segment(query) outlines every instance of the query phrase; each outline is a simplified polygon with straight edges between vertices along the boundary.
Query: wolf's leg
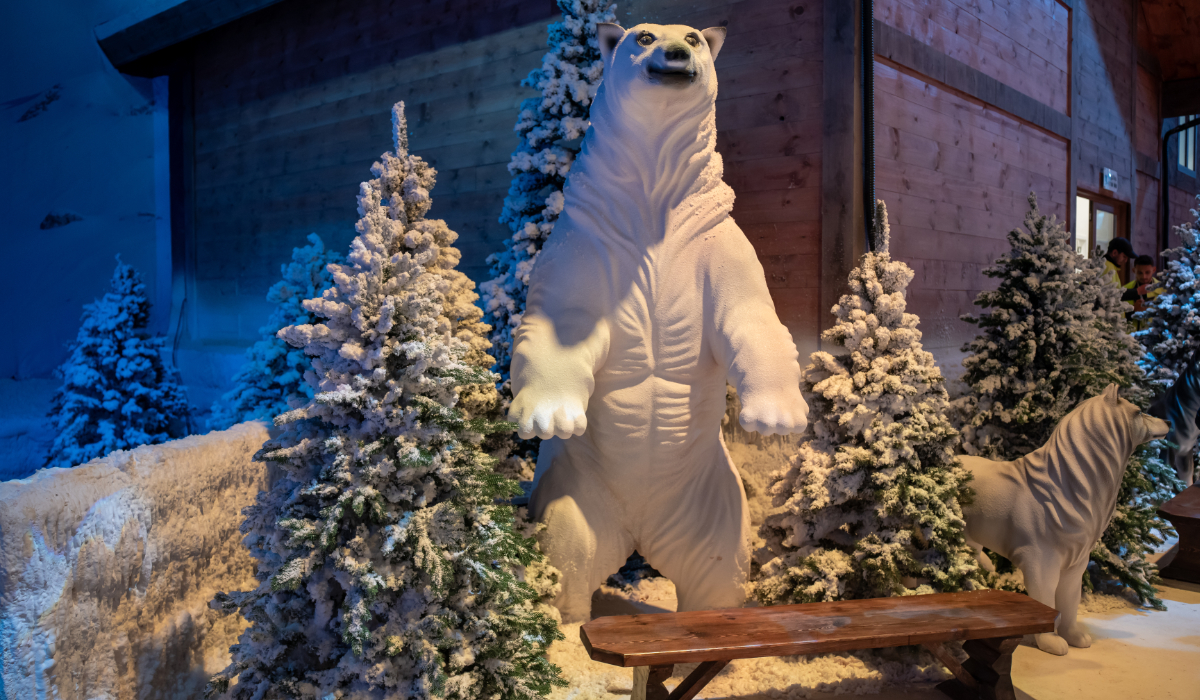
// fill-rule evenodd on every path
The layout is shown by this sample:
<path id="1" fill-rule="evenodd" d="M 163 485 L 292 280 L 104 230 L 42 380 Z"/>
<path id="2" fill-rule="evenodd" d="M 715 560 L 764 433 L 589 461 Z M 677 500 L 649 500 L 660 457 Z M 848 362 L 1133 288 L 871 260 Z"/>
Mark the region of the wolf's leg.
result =
<path id="1" fill-rule="evenodd" d="M 1077 621 L 1078 610 L 1081 594 L 1082 577 L 1086 569 L 1088 559 L 1084 558 L 1083 564 L 1070 567 L 1063 572 L 1058 584 L 1055 607 L 1060 613 L 1057 624 L 1058 634 L 1071 646 L 1082 648 L 1091 647 L 1092 637 Z"/>
<path id="2" fill-rule="evenodd" d="M 1033 599 L 1050 607 L 1056 607 L 1056 596 L 1062 569 L 1059 558 L 1053 553 L 1033 548 L 1028 548 L 1014 555 L 1013 561 L 1022 571 L 1027 592 Z M 1038 647 L 1044 651 L 1057 655 L 1065 655 L 1068 650 L 1068 642 L 1055 633 L 1043 633 L 1034 636 Z"/>
<path id="3" fill-rule="evenodd" d="M 981 568 L 990 573 L 996 573 L 994 565 L 990 558 L 983 551 L 982 545 L 968 539 L 967 544 L 972 548 L 975 557 Z"/>
<path id="4" fill-rule="evenodd" d="M 749 512 L 740 480 L 723 446 L 717 442 L 719 453 L 699 459 L 712 464 L 682 489 L 674 508 L 649 523 L 637 545 L 650 564 L 660 571 L 676 585 L 679 611 L 740 607 L 744 602 L 749 563 Z"/>
<path id="5" fill-rule="evenodd" d="M 564 622 L 577 622 L 590 620 L 592 595 L 608 576 L 617 571 L 634 549 L 632 539 L 623 527 L 618 505 L 604 484 L 593 475 L 595 469 L 573 464 L 565 449 L 552 450 L 553 462 L 539 478 L 531 503 L 531 511 L 547 526 L 539 538 L 541 547 L 551 565 L 560 570 L 562 590 L 553 603 L 561 612 Z"/>

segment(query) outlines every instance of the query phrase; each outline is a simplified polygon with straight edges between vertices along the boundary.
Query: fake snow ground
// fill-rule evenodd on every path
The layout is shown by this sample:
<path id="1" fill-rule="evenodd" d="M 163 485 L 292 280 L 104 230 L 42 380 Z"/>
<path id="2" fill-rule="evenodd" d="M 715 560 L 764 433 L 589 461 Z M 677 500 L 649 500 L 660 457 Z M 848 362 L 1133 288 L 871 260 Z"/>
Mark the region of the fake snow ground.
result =
<path id="1" fill-rule="evenodd" d="M 1076 700 L 1083 695 L 1092 700 L 1197 700 L 1200 696 L 1200 585 L 1169 580 L 1159 591 L 1169 610 L 1165 612 L 1142 608 L 1114 595 L 1085 596 L 1079 616 L 1096 639 L 1091 649 L 1071 649 L 1066 657 L 1053 656 L 1025 644 L 1014 653 L 1013 677 L 1018 700 Z M 830 697 L 844 694 L 867 695 L 878 700 L 946 700 L 934 686 L 950 673 L 924 654 L 917 665 L 897 662 L 896 651 L 816 656 L 734 660 L 696 697 L 708 699 L 765 700 Z M 632 670 L 591 661 L 580 640 L 579 624 L 563 626 L 566 639 L 552 645 L 548 658 L 562 669 L 569 686 L 551 693 L 551 700 L 618 700 L 631 696 Z M 653 578 L 624 589 L 604 586 L 593 597 L 592 617 L 675 611 L 675 588 L 667 579 Z M 778 467 L 785 446 L 769 443 L 768 448 L 730 441 L 729 450 L 747 488 L 753 525 L 760 523 L 770 502 L 764 499 L 770 472 Z M 678 665 L 667 687 L 674 687 L 695 665 Z M 1171 557 L 1173 541 L 1163 551 Z"/>
<path id="2" fill-rule="evenodd" d="M 1053 656 L 1027 644 L 1016 649 L 1012 674 L 1019 700 L 1109 700 L 1196 700 L 1200 695 L 1200 586 L 1170 580 L 1159 590 L 1169 609 L 1165 612 L 1143 609 L 1113 595 L 1086 596 L 1081 606 L 1081 619 L 1096 639 L 1089 649 L 1072 648 L 1066 657 Z M 697 697 L 706 699 L 769 700 L 788 698 L 823 698 L 845 694 L 869 694 L 879 700 L 946 700 L 933 686 L 950 674 L 937 664 L 914 666 L 897 663 L 871 653 L 858 654 L 735 660 Z M 567 639 L 551 646 L 549 659 L 561 668 L 570 685 L 551 694 L 553 700 L 618 700 L 631 695 L 632 671 L 592 661 L 581 644 L 578 624 L 562 627 Z M 621 591 L 605 586 L 593 597 L 593 616 L 675 610 L 674 586 L 664 579 L 645 579 L 635 588 Z M 668 687 L 674 687 L 695 665 L 678 665 Z"/>

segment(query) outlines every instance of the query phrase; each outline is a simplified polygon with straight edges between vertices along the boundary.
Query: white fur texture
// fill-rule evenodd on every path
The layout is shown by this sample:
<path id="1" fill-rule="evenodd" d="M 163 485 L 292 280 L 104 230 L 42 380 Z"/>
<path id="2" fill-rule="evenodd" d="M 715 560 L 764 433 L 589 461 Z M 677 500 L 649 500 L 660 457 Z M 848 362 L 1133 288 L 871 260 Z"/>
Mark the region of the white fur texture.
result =
<path id="1" fill-rule="evenodd" d="M 727 380 L 735 385 L 743 402 L 741 425 L 766 435 L 800 432 L 808 422 L 795 346 L 777 316 L 755 251 L 729 215 L 735 196 L 722 179 L 722 160 L 716 152 L 714 55 L 725 35 L 721 28 L 700 31 L 684 26 L 639 25 L 629 30 L 603 24 L 599 36 L 607 70 L 591 112 L 592 123 L 565 189 L 565 208 L 531 276 L 526 312 L 518 329 L 512 367 L 515 398 L 510 413 L 522 436 L 544 437 L 531 510 L 548 524 L 542 544 L 552 564 L 563 572 L 563 591 L 556 602 L 566 621 L 588 619 L 592 592 L 636 549 L 676 584 L 682 610 L 741 605 L 749 559 L 747 506 L 739 478 L 719 433 Z"/>
<path id="2" fill-rule="evenodd" d="M 1068 646 L 1089 647 L 1092 639 L 1076 621 L 1082 578 L 1091 551 L 1112 518 L 1124 470 L 1136 445 L 1165 436 L 1169 427 L 1164 421 L 1140 412 L 1135 405 L 1118 397 L 1116 385 L 1109 385 L 1101 395 L 1086 400 L 1064 417 L 1043 447 L 1015 461 L 999 462 L 972 456 L 961 457 L 964 465 L 973 475 L 974 502 L 964 509 L 968 542 L 975 548 L 981 565 L 992 571 L 991 561 L 980 551 L 983 546 L 1011 560 L 1021 570 L 1029 596 L 1060 611 L 1055 633 L 1035 635 L 1040 649 L 1060 656 L 1067 653 Z"/>

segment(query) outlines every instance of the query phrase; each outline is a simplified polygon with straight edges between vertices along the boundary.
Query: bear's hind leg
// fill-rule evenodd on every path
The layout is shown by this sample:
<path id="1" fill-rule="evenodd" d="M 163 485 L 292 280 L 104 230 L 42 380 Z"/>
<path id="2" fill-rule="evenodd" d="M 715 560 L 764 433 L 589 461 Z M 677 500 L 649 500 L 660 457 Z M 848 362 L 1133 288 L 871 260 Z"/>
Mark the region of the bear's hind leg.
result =
<path id="1" fill-rule="evenodd" d="M 715 465 L 707 473 L 701 472 L 664 511 L 664 518 L 653 525 L 637 543 L 638 551 L 645 555 L 649 564 L 657 569 L 676 585 L 679 611 L 740 607 L 745 601 L 745 585 L 749 567 L 749 519 L 748 508 L 739 478 L 722 446 Z"/>
<path id="2" fill-rule="evenodd" d="M 553 604 L 559 609 L 565 623 L 588 621 L 591 617 L 591 600 L 594 592 L 608 576 L 617 571 L 634 549 L 632 538 L 622 526 L 619 507 L 603 483 L 581 470 L 572 469 L 566 454 L 554 454 L 554 462 L 538 482 L 530 508 L 546 526 L 538 538 L 550 564 L 560 571 L 562 589 Z"/>

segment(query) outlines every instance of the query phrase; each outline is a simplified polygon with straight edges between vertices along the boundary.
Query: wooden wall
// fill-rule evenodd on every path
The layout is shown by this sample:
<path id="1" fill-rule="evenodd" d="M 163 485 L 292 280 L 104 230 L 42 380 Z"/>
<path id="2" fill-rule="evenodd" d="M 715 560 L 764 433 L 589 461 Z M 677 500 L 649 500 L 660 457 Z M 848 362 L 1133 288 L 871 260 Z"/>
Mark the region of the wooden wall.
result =
<path id="1" fill-rule="evenodd" d="M 925 347 L 944 359 L 955 359 L 963 343 L 974 336 L 977 328 L 961 321 L 959 316 L 979 310 L 972 303 L 979 292 L 994 285 L 981 271 L 1007 249 L 1006 233 L 1022 223 L 1030 190 L 1037 194 L 1042 211 L 1062 217 L 1067 215 L 1069 140 L 1006 111 L 1018 106 L 997 105 L 950 86 L 920 69 L 877 56 L 875 66 L 875 98 L 876 190 L 889 206 L 893 254 L 912 266 L 916 274 L 908 296 L 909 310 L 920 317 Z M 977 73 L 1024 94 L 1023 105 L 1061 113 L 1067 109 L 1069 19 L 1067 9 L 1054 0 L 1017 0 L 982 4 L 965 0 L 875 0 L 875 18 L 952 60 L 943 73 Z M 1004 89 L 986 91 L 1003 98 Z"/>
<path id="2" fill-rule="evenodd" d="M 444 218 L 460 235 L 464 271 L 478 282 L 488 278 L 486 256 L 501 249 L 509 231 L 497 221 L 510 178 L 506 165 L 518 142 L 513 127 L 521 100 L 535 93 L 519 84 L 546 52 L 546 24 L 560 16 L 551 0 L 444 0 L 404 3 L 387 0 L 288 0 L 205 35 L 195 47 L 196 210 L 195 266 L 188 331 L 192 342 L 244 344 L 255 338 L 270 309 L 263 297 L 292 250 L 312 230 L 322 235 L 328 245 L 343 250 L 354 233 L 356 192 L 374 160 L 390 146 L 389 108 L 397 99 L 407 101 L 413 150 L 440 169 L 431 216 Z M 729 35 L 717 64 L 720 86 L 718 108 L 719 148 L 726 160 L 726 178 L 738 194 L 734 215 L 759 250 L 781 317 L 806 349 L 815 349 L 819 279 L 819 214 L 822 3 L 818 0 L 635 1 L 618 4 L 619 21 L 626 27 L 642 21 L 728 27 Z"/>
<path id="3" fill-rule="evenodd" d="M 344 250 L 354 234 L 358 183 L 371 177 L 370 166 L 391 144 L 389 112 L 394 101 L 406 100 L 413 149 L 440 170 L 431 216 L 445 218 L 461 236 L 466 272 L 478 280 L 486 268 L 485 255 L 499 248 L 507 230 L 496 222 L 509 181 L 506 165 L 518 141 L 512 130 L 520 101 L 531 92 L 519 84 L 545 52 L 545 23 L 557 10 L 552 0 L 448 0 L 404 3 L 387 0 L 288 0 L 207 34 L 195 48 L 196 221 L 190 334 L 193 340 L 242 344 L 255 337 L 269 310 L 264 295 L 293 249 L 315 230 L 330 247 Z"/>

